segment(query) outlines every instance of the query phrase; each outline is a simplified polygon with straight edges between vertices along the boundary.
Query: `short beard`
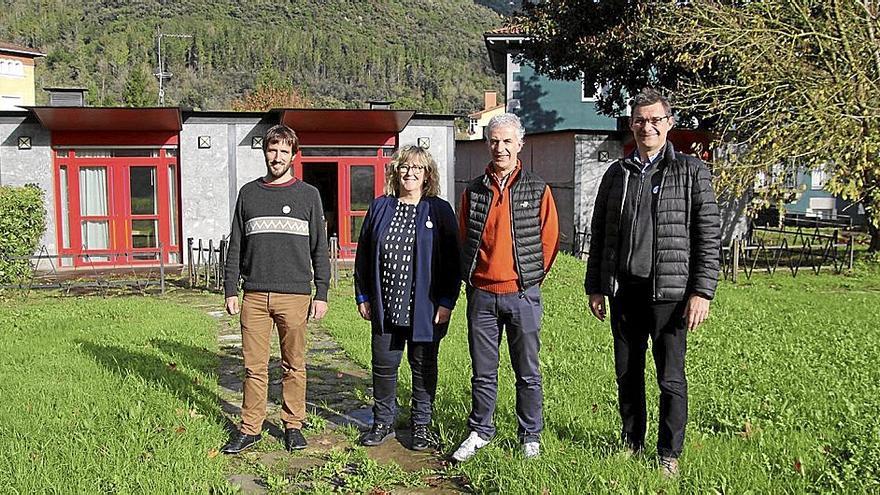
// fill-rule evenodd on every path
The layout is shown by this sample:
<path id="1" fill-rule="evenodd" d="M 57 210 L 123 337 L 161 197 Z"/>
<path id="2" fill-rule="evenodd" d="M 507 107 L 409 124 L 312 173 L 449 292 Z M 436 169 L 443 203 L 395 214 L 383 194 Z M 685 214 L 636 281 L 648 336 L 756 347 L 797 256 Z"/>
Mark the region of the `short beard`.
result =
<path id="1" fill-rule="evenodd" d="M 292 169 L 292 162 L 288 164 L 286 168 L 282 170 L 280 174 L 276 175 L 273 170 L 271 164 L 267 163 L 267 173 L 274 178 L 279 178 L 286 174 L 288 171 Z"/>

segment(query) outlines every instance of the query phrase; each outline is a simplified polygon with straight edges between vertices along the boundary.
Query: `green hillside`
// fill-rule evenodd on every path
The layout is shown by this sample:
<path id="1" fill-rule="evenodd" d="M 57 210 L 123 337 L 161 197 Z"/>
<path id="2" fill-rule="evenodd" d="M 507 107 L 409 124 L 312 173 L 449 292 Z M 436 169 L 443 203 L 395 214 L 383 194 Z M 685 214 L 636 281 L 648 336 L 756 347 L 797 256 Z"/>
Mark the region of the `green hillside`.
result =
<path id="1" fill-rule="evenodd" d="M 157 26 L 164 33 L 193 34 L 191 39 L 163 38 L 164 69 L 174 75 L 166 84 L 166 104 L 209 110 L 230 109 L 232 102 L 261 85 L 295 89 L 316 107 L 361 108 L 367 99 L 395 99 L 395 107 L 435 112 L 469 112 L 481 108 L 483 90 L 502 88 L 502 81 L 490 70 L 481 33 L 503 23 L 491 2 L 460 0 L 382 0 L 368 1 L 324 0 L 293 0 L 288 2 L 217 0 L 0 0 L 0 40 L 34 47 L 48 54 L 37 62 L 37 86 L 79 86 L 88 88 L 88 104 L 148 106 L 157 103 Z M 38 103 L 46 103 L 46 93 L 38 91 Z"/>

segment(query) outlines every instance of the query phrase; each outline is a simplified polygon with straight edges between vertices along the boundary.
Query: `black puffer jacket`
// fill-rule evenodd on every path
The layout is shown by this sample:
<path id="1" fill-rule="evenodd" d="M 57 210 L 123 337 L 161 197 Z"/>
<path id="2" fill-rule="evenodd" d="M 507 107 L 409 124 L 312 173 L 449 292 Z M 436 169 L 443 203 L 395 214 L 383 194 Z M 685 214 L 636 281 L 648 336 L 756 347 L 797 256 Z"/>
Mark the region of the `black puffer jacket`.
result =
<path id="1" fill-rule="evenodd" d="M 671 143 L 667 143 L 662 161 L 658 165 L 662 177 L 654 214 L 653 285 L 653 300 L 658 301 L 680 301 L 694 292 L 713 299 L 718 278 L 720 259 L 720 217 L 709 169 L 697 158 L 675 152 Z M 586 293 L 614 296 L 618 288 L 618 257 L 627 255 L 619 252 L 620 217 L 629 172 L 618 161 L 611 165 L 604 175 L 599 187 L 592 219 L 589 256 L 585 280 Z"/>

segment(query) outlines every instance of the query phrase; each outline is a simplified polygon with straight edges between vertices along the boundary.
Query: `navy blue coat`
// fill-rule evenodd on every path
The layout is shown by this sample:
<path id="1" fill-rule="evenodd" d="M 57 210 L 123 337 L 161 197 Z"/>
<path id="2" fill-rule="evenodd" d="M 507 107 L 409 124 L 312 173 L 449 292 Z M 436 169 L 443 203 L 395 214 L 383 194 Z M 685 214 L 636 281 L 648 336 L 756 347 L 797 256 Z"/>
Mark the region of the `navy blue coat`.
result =
<path id="1" fill-rule="evenodd" d="M 453 309 L 460 293 L 460 253 L 456 217 L 449 203 L 438 197 L 423 197 L 417 206 L 415 223 L 416 227 L 413 274 L 413 313 L 411 318 L 413 325 L 412 342 L 437 342 L 445 335 L 448 324 L 434 326 L 433 321 L 438 305 Z M 369 302 L 371 306 L 371 320 L 374 332 L 384 333 L 385 315 L 381 293 L 380 243 L 386 235 L 395 211 L 397 198 L 386 195 L 374 199 L 369 208 L 360 232 L 355 261 L 355 303 Z"/>

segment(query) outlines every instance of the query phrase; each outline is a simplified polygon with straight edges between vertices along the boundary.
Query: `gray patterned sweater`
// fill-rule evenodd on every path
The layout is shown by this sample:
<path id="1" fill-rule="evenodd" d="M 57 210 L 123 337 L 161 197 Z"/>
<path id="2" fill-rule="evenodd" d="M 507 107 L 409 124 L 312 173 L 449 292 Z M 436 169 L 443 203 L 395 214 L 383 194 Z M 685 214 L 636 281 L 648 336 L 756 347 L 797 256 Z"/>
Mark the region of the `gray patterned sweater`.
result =
<path id="1" fill-rule="evenodd" d="M 260 178 L 244 185 L 239 192 L 233 219 L 225 266 L 224 288 L 226 297 L 237 295 L 240 277 L 244 291 L 275 292 L 293 294 L 311 294 L 311 283 L 314 279 L 316 300 L 326 301 L 329 284 L 329 254 L 320 195 L 316 188 L 299 180 L 280 186 L 267 184 Z"/>

